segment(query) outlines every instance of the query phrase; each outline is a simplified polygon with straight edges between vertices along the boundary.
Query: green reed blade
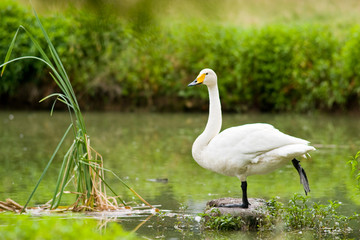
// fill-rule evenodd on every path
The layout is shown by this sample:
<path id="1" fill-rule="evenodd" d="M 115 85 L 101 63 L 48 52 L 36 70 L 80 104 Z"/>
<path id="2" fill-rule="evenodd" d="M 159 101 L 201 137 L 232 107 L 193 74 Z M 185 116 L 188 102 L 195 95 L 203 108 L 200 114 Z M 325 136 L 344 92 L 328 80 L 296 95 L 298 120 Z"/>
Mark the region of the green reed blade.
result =
<path id="1" fill-rule="evenodd" d="M 50 209 L 52 209 L 56 203 L 57 196 L 61 193 L 58 194 L 58 190 L 60 186 L 63 174 L 63 173 L 65 170 L 65 166 L 67 165 L 67 161 L 66 160 L 72 150 L 74 143 L 73 143 L 66 154 L 65 155 L 63 159 L 63 161 L 59 172 L 58 177 L 55 188 L 54 195 L 52 199 L 52 203 L 50 207 Z"/>
<path id="2" fill-rule="evenodd" d="M 79 136 L 79 131 L 80 131 L 79 129 L 76 138 L 76 150 L 77 150 L 73 158 L 76 166 L 75 171 L 76 169 L 77 179 L 77 192 L 86 193 L 86 185 L 85 181 L 86 176 L 84 172 L 83 171 L 82 166 L 80 163 L 80 161 L 82 153 L 80 153 L 82 147 L 81 145 L 83 141 Z M 82 196 L 77 195 L 76 199 Z"/>
<path id="3" fill-rule="evenodd" d="M 55 82 L 61 90 L 64 94 L 65 93 L 65 89 L 64 88 L 56 78 L 50 71 L 49 73 Z"/>
<path id="4" fill-rule="evenodd" d="M 41 30 L 45 38 L 45 39 L 49 46 L 49 48 L 53 50 L 55 55 L 56 55 L 56 60 L 60 62 L 61 63 L 61 61 L 50 39 L 41 22 L 34 8 L 33 7 L 33 12 L 36 18 L 37 22 L 38 23 Z M 61 68 L 59 68 L 60 73 L 64 76 L 64 79 L 68 79 L 64 68 L 61 64 Z"/>
<path id="5" fill-rule="evenodd" d="M 80 165 L 82 169 L 82 170 L 84 173 L 85 187 L 88 199 L 90 197 L 91 191 L 92 190 L 91 177 L 89 172 L 89 168 L 85 166 L 84 165 L 83 163 L 82 165 L 80 161 Z"/>
<path id="6" fill-rule="evenodd" d="M 61 74 L 63 79 L 64 79 L 64 83 L 66 83 L 68 89 L 70 89 L 71 86 L 69 86 L 69 79 L 58 55 L 54 47 L 53 47 L 51 42 L 49 38 L 48 44 L 49 46 L 49 50 L 53 60 L 55 64 L 59 70 Z M 39 24 L 41 24 L 40 21 Z"/>
<path id="7" fill-rule="evenodd" d="M 74 94 L 73 89 L 69 79 L 68 76 L 67 76 L 60 59 L 59 60 L 56 50 L 53 48 L 51 48 L 49 49 L 52 57 L 57 67 L 60 71 L 62 74 L 62 78 L 63 82 L 68 90 L 69 90 L 69 97 L 71 96 L 72 100 L 73 99 L 75 103 L 76 101 L 75 92 Z M 51 43 L 50 41 L 49 45 Z"/>
<path id="8" fill-rule="evenodd" d="M 75 95 L 73 93 L 71 85 L 68 79 L 66 75 L 65 77 L 61 69 L 61 65 L 60 67 L 59 64 L 56 60 L 53 52 L 50 47 L 50 52 L 54 60 L 56 66 L 62 76 L 62 78 L 54 79 L 55 80 L 55 79 L 58 81 L 54 81 L 60 86 L 64 87 L 62 89 L 62 90 L 69 100 L 73 106 L 73 108 L 77 108 L 78 104 L 77 104 Z"/>
<path id="9" fill-rule="evenodd" d="M 59 74 L 58 73 L 51 63 L 48 62 L 41 58 L 34 56 L 21 56 L 23 57 L 19 57 L 8 61 L 0 65 L 0 68 L 7 65 L 8 64 L 9 64 L 16 61 L 27 59 L 34 59 L 40 61 L 44 63 L 49 67 L 50 67 L 53 72 L 54 73 L 56 77 L 60 78 Z"/>
<path id="10" fill-rule="evenodd" d="M 21 25 L 20 25 L 15 34 L 9 48 L 5 58 L 5 63 L 7 62 L 9 63 L 11 62 L 8 62 L 12 51 L 16 41 L 18 34 L 21 29 L 25 31 L 25 32 L 29 37 L 32 41 L 36 48 L 37 48 L 41 55 L 44 59 L 44 61 L 51 65 L 52 69 L 53 67 L 53 66 L 51 62 L 39 44 L 33 36 L 26 28 Z M 2 76 L 6 66 L 5 64 L 3 69 L 2 68 L 1 76 Z"/>
<path id="11" fill-rule="evenodd" d="M 45 97 L 38 101 L 41 102 L 42 102 L 48 99 L 53 97 L 60 98 L 60 97 L 64 98 L 66 96 L 60 93 L 53 93 Z"/>
<path id="12" fill-rule="evenodd" d="M 86 182 L 86 187 L 88 195 L 90 198 L 93 187 L 93 185 L 90 170 L 88 166 L 83 164 L 80 162 L 86 174 L 85 180 Z M 84 159 L 84 158 L 87 154 L 87 146 L 85 140 L 82 146 L 83 146 L 83 151 L 86 153 L 84 153 L 82 158 L 81 158 L 78 160 Z"/>
<path id="13" fill-rule="evenodd" d="M 23 213 L 38 187 L 45 174 L 50 166 L 54 158 L 67 135 L 71 128 L 72 128 L 72 124 L 70 124 L 68 128 L 57 146 L 50 159 L 44 170 L 41 175 L 35 187 L 29 197 L 21 212 L 22 213 Z"/>
<path id="14" fill-rule="evenodd" d="M 57 52 L 50 39 L 41 22 L 34 8 L 33 7 L 33 11 L 39 25 L 48 44 L 50 49 L 51 54 L 55 63 L 56 64 L 61 75 L 63 76 L 64 82 L 67 86 L 67 88 L 69 91 L 68 97 L 72 96 L 70 97 L 73 99 L 71 99 L 74 103 L 74 107 L 78 108 L 79 110 L 79 105 L 75 96 L 75 94 L 71 85 L 67 74 L 60 58 L 57 53 Z M 81 120 L 83 119 L 78 119 Z"/>
<path id="15" fill-rule="evenodd" d="M 58 100 L 63 103 L 67 106 L 73 109 L 73 105 L 72 105 L 68 102 L 67 98 L 64 94 L 58 93 L 54 93 L 52 94 L 51 94 L 41 99 L 39 102 L 42 102 L 50 98 L 55 97 L 56 97 L 56 100 Z"/>
<path id="16" fill-rule="evenodd" d="M 57 76 L 58 79 L 61 79 L 60 74 L 61 75 L 65 76 L 62 73 L 61 68 L 59 68 L 60 76 L 59 74 L 56 74 L 57 72 L 55 69 L 55 68 L 51 61 L 38 42 L 33 36 L 25 27 L 21 26 L 20 25 L 19 29 L 23 29 L 29 37 L 33 43 L 34 45 L 40 53 L 44 61 L 42 61 L 47 63 L 47 64 L 54 72 Z M 64 83 L 61 81 L 57 81 L 56 78 L 53 77 L 58 86 L 60 87 L 63 92 L 66 92 Z M 51 73 L 50 74 L 53 76 Z"/>
<path id="17" fill-rule="evenodd" d="M 71 165 L 70 167 L 68 167 L 71 163 L 71 157 L 73 153 L 75 144 L 75 142 L 73 142 L 66 154 L 64 156 L 62 164 L 58 177 L 55 189 L 51 207 L 50 208 L 52 209 L 57 207 L 61 200 L 62 195 L 65 184 L 63 184 L 67 181 L 68 175 L 69 174 L 65 174 L 64 176 L 64 171 L 65 173 L 67 169 L 71 169 Z M 60 192 L 58 192 L 60 185 L 61 187 L 61 188 Z"/>
<path id="18" fill-rule="evenodd" d="M 9 61 L 10 56 L 14 46 L 18 33 L 20 28 L 18 28 L 14 36 L 10 45 L 4 61 L 5 63 Z M 2 76 L 5 70 L 6 65 L 0 65 L 0 67 L 5 66 L 2 68 L 1 75 Z"/>
<path id="19" fill-rule="evenodd" d="M 26 59 L 35 59 L 41 61 L 46 64 L 50 67 L 46 61 L 38 57 L 34 56 L 23 56 L 21 57 L 15 58 L 11 60 L 7 61 L 0 65 L 0 67 L 2 67 L 7 65 L 13 62 Z"/>
<path id="20" fill-rule="evenodd" d="M 67 182 L 71 175 L 71 173 L 73 169 L 73 161 L 71 161 L 71 157 L 70 156 L 68 163 L 65 168 L 64 174 L 60 184 L 61 184 L 61 187 L 59 191 L 59 195 L 56 200 L 57 201 L 53 204 L 52 208 L 55 208 L 59 205 L 66 186 L 65 182 L 66 183 Z"/>
<path id="21" fill-rule="evenodd" d="M 50 116 L 52 116 L 54 111 L 54 108 L 58 99 L 59 98 L 56 98 L 53 103 L 50 111 Z"/>
<path id="22" fill-rule="evenodd" d="M 50 52 L 60 74 L 56 74 L 58 72 L 55 72 L 56 78 L 52 76 L 55 81 L 67 97 L 68 98 L 73 109 L 74 109 L 81 126 L 82 127 L 84 128 L 83 119 L 81 115 L 80 109 L 74 92 L 64 67 L 58 55 L 56 50 L 51 41 L 38 16 L 34 8 L 33 7 L 33 12 L 47 42 L 50 50 Z M 44 55 L 49 62 L 50 62 L 45 53 Z M 40 46 L 38 49 L 41 50 Z"/>
<path id="23" fill-rule="evenodd" d="M 19 28 L 23 29 L 25 32 L 29 37 L 33 43 L 34 45 L 40 53 L 42 57 L 43 57 L 45 61 L 49 63 L 53 66 L 53 65 L 50 60 L 47 56 L 43 49 L 38 42 L 30 32 L 31 31 L 29 31 L 23 26 L 21 24 Z"/>

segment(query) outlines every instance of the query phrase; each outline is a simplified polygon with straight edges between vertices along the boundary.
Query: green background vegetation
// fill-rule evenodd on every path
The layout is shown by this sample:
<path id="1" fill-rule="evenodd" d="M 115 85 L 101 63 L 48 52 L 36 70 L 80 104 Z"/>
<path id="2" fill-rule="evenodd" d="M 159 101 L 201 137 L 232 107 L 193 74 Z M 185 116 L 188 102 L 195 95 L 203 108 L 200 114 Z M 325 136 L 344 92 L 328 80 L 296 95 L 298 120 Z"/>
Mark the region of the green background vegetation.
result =
<path id="1" fill-rule="evenodd" d="M 141 0 L 122 6 L 105 1 L 99 6 L 87 0 L 82 6 L 63 7 L 70 4 L 63 0 L 57 8 L 68 9 L 58 12 L 38 1 L 43 23 L 59 53 L 72 82 L 81 106 L 86 109 L 111 109 L 134 110 L 139 108 L 160 111 L 207 110 L 207 92 L 185 88 L 203 67 L 211 67 L 218 73 L 223 109 L 227 111 L 308 111 L 316 109 L 325 110 L 353 110 L 360 106 L 360 26 L 354 12 L 358 6 L 355 1 L 349 1 L 341 7 L 325 1 L 314 4 L 305 0 L 300 7 L 295 1 L 288 3 L 287 13 L 280 8 L 277 17 L 270 17 L 269 10 L 259 10 L 258 15 L 251 15 L 261 4 L 266 5 L 266 1 L 256 1 L 250 4 L 243 2 L 226 1 L 222 4 L 212 1 L 206 6 L 188 1 L 181 7 L 179 3 L 168 3 L 164 1 L 149 1 Z M 57 90 L 43 63 L 28 60 L 18 64 L 10 64 L 0 81 L 0 93 L 1 107 L 48 108 L 48 104 L 38 104 L 39 99 Z M 0 2 L 0 59 L 4 59 L 7 49 L 18 26 L 22 24 L 35 35 L 41 36 L 30 8 L 11 1 Z M 11 57 L 37 54 L 30 40 L 22 33 Z M 229 10 L 233 4 L 245 6 L 236 8 L 239 12 Z M 323 6 L 327 16 L 319 11 Z M 226 7 L 228 14 L 220 15 Z"/>

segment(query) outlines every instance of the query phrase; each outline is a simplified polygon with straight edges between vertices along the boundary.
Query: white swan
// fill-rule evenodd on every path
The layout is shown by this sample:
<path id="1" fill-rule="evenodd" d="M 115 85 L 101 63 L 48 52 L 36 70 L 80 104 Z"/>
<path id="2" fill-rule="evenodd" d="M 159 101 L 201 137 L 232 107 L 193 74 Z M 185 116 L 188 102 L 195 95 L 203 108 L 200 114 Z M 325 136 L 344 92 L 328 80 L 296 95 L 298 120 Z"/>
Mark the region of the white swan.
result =
<path id="1" fill-rule="evenodd" d="M 287 135 L 274 128 L 272 125 L 260 123 L 250 124 L 229 128 L 219 133 L 222 125 L 222 118 L 221 107 L 217 83 L 217 77 L 214 71 L 210 69 L 203 69 L 195 80 L 187 86 L 193 86 L 201 84 L 205 84 L 208 88 L 210 104 L 208 121 L 204 131 L 194 142 L 192 148 L 192 155 L 196 162 L 202 167 L 224 175 L 237 177 L 241 182 L 243 204 L 228 204 L 223 207 L 235 207 L 248 208 L 249 203 L 247 196 L 247 184 L 246 180 L 248 176 L 256 174 L 266 174 L 282 166 L 291 160 L 300 175 L 300 182 L 303 184 L 306 195 L 310 190 L 307 177 L 304 170 L 295 158 L 299 156 L 306 156 L 309 151 L 315 150 L 315 148 L 308 145 L 309 141 Z"/>

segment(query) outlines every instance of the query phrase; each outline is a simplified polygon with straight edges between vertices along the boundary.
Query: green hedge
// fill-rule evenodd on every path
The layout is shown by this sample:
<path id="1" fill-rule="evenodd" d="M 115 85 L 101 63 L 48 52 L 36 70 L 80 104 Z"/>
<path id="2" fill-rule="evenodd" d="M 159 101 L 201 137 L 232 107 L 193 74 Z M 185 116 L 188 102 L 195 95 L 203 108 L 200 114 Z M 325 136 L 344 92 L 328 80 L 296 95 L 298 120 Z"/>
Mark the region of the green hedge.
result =
<path id="1" fill-rule="evenodd" d="M 155 22 L 140 31 L 138 27 L 114 17 L 103 22 L 88 14 L 78 12 L 70 14 L 46 16 L 42 20 L 56 47 L 70 76 L 81 105 L 85 108 L 96 109 L 113 107 L 130 110 L 140 107 L 157 110 L 207 109 L 207 91 L 203 89 L 186 88 L 187 83 L 193 80 L 201 69 L 207 67 L 213 68 L 218 75 L 223 108 L 228 111 L 245 111 L 249 110 L 272 111 L 307 111 L 315 109 L 326 110 L 343 109 L 347 110 L 359 106 L 360 100 L 360 26 L 351 26 L 337 35 L 329 27 L 322 25 L 275 25 L 247 29 L 236 26 L 226 26 L 194 21 L 190 23 L 173 23 L 159 24 Z M 40 98 L 56 89 L 44 65 L 39 62 L 25 61 L 19 63 L 11 64 L 0 81 L 0 97 L 3 103 L 11 105 L 15 102 L 35 104 Z M 42 36 L 36 26 L 32 13 L 10 2 L 0 3 L 0 59 L 4 59 L 8 47 L 17 28 L 21 24 L 28 28 L 35 36 Z M 36 54 L 35 49 L 23 33 L 17 44 L 13 56 Z"/>

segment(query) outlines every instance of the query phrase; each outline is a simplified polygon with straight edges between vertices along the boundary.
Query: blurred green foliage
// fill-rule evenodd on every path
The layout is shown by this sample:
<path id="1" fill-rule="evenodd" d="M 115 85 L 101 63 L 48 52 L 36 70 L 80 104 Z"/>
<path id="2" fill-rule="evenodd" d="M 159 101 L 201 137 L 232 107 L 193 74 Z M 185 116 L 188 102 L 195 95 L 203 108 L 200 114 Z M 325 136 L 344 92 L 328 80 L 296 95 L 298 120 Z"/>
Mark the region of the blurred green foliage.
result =
<path id="1" fill-rule="evenodd" d="M 100 12 L 106 15 L 106 21 L 99 19 L 95 13 L 83 11 L 44 16 L 42 20 L 68 72 L 81 106 L 90 109 L 104 109 L 113 108 L 127 110 L 133 110 L 140 107 L 158 111 L 169 110 L 207 110 L 207 91 L 203 90 L 186 88 L 187 83 L 193 80 L 202 68 L 209 67 L 215 70 L 218 75 L 223 108 L 227 111 L 310 111 L 316 109 L 328 111 L 336 109 L 350 110 L 360 105 L 360 26 L 349 27 L 351 30 L 335 33 L 332 28 L 325 25 L 295 24 L 274 24 L 267 26 L 245 28 L 200 20 L 160 23 L 153 18 L 151 12 L 146 15 L 146 5 L 136 11 L 127 11 L 133 21 L 125 21 L 105 11 Z M 18 104 L 39 107 L 49 107 L 36 104 L 39 99 L 57 90 L 45 66 L 36 61 L 25 61 L 10 65 L 0 80 L 0 98 L 3 106 Z M 2 20 L 0 27 L 0 59 L 4 59 L 11 40 L 18 26 L 22 24 L 35 35 L 42 39 L 31 12 L 11 2 L 0 3 L 0 13 Z M 23 55 L 34 55 L 35 49 L 25 35 L 21 35 L 14 49 L 12 57 Z"/>
<path id="2" fill-rule="evenodd" d="M 98 222 L 95 220 L 87 218 L 77 218 L 80 216 L 74 216 L 73 220 L 67 214 L 66 218 L 55 216 L 41 216 L 33 217 L 29 215 L 21 215 L 10 213 L 0 213 L 0 227 L 1 239 L 40 239 L 44 240 L 51 239 L 104 239 L 138 239 L 135 234 L 131 234 L 124 231 L 120 225 L 116 223 L 108 223 L 105 229 L 104 225 L 103 229 L 98 230 Z"/>

